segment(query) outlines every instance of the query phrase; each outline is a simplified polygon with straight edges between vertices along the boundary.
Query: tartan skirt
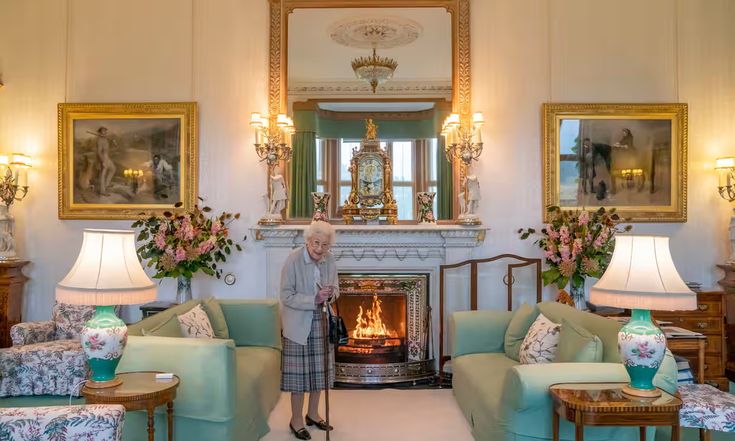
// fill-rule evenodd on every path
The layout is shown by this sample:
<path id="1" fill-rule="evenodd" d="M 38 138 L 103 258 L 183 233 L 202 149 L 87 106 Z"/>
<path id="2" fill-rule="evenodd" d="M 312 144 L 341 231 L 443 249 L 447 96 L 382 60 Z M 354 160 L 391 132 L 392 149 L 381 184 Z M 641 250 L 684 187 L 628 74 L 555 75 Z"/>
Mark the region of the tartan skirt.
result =
<path id="1" fill-rule="evenodd" d="M 325 386 L 324 345 L 326 337 L 323 327 L 323 320 L 321 310 L 316 309 L 313 315 L 310 332 L 306 345 L 301 345 L 282 336 L 283 345 L 281 369 L 281 391 L 300 393 L 324 390 Z M 330 389 L 333 385 L 334 379 L 334 346 L 329 343 L 329 373 Z"/>

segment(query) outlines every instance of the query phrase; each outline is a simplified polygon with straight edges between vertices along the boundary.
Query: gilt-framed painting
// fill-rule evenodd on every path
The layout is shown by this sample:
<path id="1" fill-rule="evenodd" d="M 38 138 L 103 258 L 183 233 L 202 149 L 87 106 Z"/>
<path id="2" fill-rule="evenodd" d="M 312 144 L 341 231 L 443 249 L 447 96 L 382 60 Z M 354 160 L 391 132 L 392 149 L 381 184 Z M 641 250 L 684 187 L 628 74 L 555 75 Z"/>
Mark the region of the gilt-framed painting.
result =
<path id="1" fill-rule="evenodd" d="M 197 104 L 193 102 L 175 103 L 59 103 L 58 108 L 58 167 L 59 219 L 138 219 L 141 213 L 156 214 L 173 209 L 176 202 L 182 202 L 185 210 L 193 208 L 197 197 L 198 171 Z"/>
<path id="2" fill-rule="evenodd" d="M 577 209 L 616 208 L 620 216 L 632 222 L 687 222 L 687 104 L 680 103 L 664 104 L 585 104 L 545 103 L 543 109 L 543 207 L 559 206 L 563 209 Z M 544 208 L 544 222 L 549 214 Z"/>

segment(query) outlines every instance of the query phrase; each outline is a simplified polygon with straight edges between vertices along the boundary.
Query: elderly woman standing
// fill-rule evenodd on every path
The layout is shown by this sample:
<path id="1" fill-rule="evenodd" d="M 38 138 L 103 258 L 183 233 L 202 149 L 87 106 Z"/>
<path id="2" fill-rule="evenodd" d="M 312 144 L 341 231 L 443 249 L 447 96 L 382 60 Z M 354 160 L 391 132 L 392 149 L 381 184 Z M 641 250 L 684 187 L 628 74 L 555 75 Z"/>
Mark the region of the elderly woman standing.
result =
<path id="1" fill-rule="evenodd" d="M 318 221 L 312 223 L 304 233 L 305 246 L 297 249 L 288 256 L 282 271 L 280 298 L 283 330 L 283 345 L 281 391 L 291 392 L 291 411 L 290 429 L 297 439 L 307 440 L 312 438 L 305 428 L 303 415 L 304 393 L 309 393 L 308 408 L 305 420 L 308 426 L 314 425 L 322 430 L 333 429 L 318 415 L 321 390 L 325 390 L 325 369 L 329 370 L 330 384 L 334 377 L 333 350 L 329 351 L 329 366 L 325 366 L 324 349 L 325 345 L 324 320 L 320 305 L 333 302 L 338 296 L 338 276 L 334 256 L 328 251 L 335 239 L 335 233 L 333 228 L 328 222 Z"/>

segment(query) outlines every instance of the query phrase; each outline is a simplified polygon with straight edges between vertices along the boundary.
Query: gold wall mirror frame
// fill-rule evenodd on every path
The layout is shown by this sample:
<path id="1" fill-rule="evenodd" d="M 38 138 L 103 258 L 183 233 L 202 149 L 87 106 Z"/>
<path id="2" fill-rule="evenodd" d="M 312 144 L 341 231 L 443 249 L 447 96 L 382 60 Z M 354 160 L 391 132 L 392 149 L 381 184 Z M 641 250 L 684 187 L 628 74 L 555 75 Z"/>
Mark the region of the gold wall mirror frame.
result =
<path id="1" fill-rule="evenodd" d="M 268 0 L 270 13 L 269 90 L 268 108 L 271 115 L 288 112 L 288 16 L 296 9 L 307 8 L 444 8 L 450 15 L 451 24 L 452 80 L 452 112 L 460 114 L 462 122 L 470 122 L 472 116 L 471 105 L 470 22 L 470 9 L 469 0 Z M 457 196 L 466 169 L 454 162 L 452 179 L 454 191 L 452 206 L 453 219 L 460 212 Z"/>

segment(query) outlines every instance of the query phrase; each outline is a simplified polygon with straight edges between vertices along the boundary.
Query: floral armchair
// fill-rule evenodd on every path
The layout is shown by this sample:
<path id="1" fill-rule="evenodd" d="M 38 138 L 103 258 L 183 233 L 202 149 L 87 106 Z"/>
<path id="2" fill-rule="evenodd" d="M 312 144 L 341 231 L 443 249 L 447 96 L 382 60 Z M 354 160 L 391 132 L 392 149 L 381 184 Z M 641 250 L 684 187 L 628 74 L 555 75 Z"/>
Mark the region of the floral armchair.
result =
<path id="1" fill-rule="evenodd" d="M 0 408 L 0 439 L 9 441 L 46 440 L 50 441 L 63 440 L 78 440 L 117 441 L 121 440 L 125 413 L 124 407 L 120 405 L 78 405 L 72 406 L 34 407 L 18 408 Z"/>
<path id="2" fill-rule="evenodd" d="M 79 384 L 87 378 L 88 369 L 85 356 L 80 345 L 80 334 L 84 325 L 94 314 L 94 307 L 85 305 L 73 305 L 57 303 L 53 307 L 51 320 L 45 321 L 19 323 L 11 328 L 12 347 L 0 351 L 0 397 L 11 396 L 42 395 L 79 395 Z"/>

